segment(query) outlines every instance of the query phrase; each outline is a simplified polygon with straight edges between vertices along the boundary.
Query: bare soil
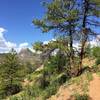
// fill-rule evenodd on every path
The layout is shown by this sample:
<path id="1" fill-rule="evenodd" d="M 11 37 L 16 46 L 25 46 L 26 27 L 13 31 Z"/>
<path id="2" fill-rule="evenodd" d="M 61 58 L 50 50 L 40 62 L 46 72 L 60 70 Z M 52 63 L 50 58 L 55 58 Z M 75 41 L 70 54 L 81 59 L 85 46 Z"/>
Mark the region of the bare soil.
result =
<path id="1" fill-rule="evenodd" d="M 92 99 L 95 100 L 100 100 L 100 77 L 95 74 L 93 74 L 94 79 L 90 82 L 89 90 L 89 94 Z"/>

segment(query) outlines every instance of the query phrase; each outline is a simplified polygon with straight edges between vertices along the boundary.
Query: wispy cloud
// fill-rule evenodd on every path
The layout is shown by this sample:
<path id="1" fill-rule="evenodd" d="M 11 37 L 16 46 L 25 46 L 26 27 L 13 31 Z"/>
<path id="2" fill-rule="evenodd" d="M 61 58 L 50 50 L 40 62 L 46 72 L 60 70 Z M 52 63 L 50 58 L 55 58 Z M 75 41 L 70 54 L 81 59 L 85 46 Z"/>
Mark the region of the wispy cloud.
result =
<path id="1" fill-rule="evenodd" d="M 29 47 L 27 46 L 30 45 L 26 42 L 24 43 L 22 43 L 18 46 L 21 48 Z"/>
<path id="2" fill-rule="evenodd" d="M 12 49 L 10 48 L 14 48 L 18 53 L 21 49 L 22 48 L 26 48 L 30 45 L 26 42 L 21 43 L 18 45 L 15 43 L 8 41 L 7 40 L 4 36 L 4 33 L 8 32 L 7 31 L 5 28 L 1 27 L 0 28 L 0 53 L 3 53 L 8 52 Z"/>

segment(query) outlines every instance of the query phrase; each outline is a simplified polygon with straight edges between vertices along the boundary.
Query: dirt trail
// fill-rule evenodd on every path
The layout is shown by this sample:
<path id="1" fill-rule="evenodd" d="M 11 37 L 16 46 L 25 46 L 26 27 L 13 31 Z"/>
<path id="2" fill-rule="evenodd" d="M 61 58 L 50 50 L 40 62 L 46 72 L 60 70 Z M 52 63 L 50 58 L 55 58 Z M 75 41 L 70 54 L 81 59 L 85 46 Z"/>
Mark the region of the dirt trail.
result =
<path id="1" fill-rule="evenodd" d="M 67 89 L 69 88 L 60 87 L 60 88 L 57 94 L 48 99 L 49 100 L 68 100 L 70 98 L 71 94 L 71 92 Z"/>
<path id="2" fill-rule="evenodd" d="M 94 73 L 93 75 L 93 79 L 90 83 L 89 88 L 89 95 L 92 99 L 93 100 L 100 100 L 100 77 Z M 71 96 L 73 92 L 70 88 L 73 88 L 72 85 L 68 87 L 61 86 L 57 94 L 52 96 L 52 97 L 47 100 L 69 100 L 70 97 Z M 70 99 L 70 100 L 74 100 L 75 99 Z M 74 87 L 75 87 L 75 86 L 74 85 Z M 79 93 L 80 93 L 80 92 L 79 91 Z"/>
<path id="3" fill-rule="evenodd" d="M 94 79 L 90 82 L 89 90 L 89 94 L 92 99 L 95 100 L 100 100 L 100 77 L 95 74 L 93 74 Z"/>

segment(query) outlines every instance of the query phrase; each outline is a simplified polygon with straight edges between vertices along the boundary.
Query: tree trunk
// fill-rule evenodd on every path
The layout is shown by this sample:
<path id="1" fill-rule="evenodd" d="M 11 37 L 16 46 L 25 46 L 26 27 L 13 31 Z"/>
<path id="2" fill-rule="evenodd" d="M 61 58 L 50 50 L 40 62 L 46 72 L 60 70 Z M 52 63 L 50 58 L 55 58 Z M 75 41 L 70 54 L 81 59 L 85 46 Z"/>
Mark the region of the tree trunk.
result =
<path id="1" fill-rule="evenodd" d="M 69 30 L 69 34 L 70 42 L 69 40 L 70 52 L 70 70 L 71 72 L 70 73 L 72 77 L 76 72 L 74 71 L 75 67 L 74 62 L 74 57 L 73 44 L 73 35 L 72 37 L 73 34 L 72 29 L 73 29 L 71 25 L 71 22 L 69 22 L 70 27 Z"/>
<path id="2" fill-rule="evenodd" d="M 87 15 L 89 8 L 88 9 L 89 5 L 88 0 L 83 0 L 83 4 L 84 2 L 83 7 L 84 5 L 83 17 L 82 30 L 83 32 L 81 33 L 83 34 L 82 39 L 82 45 L 80 55 L 80 60 L 79 71 L 83 70 L 82 69 L 82 62 L 84 55 L 84 49 L 86 48 L 84 48 L 87 41 L 88 35 L 86 26 L 87 16 Z M 83 31 L 84 29 L 86 31 Z"/>

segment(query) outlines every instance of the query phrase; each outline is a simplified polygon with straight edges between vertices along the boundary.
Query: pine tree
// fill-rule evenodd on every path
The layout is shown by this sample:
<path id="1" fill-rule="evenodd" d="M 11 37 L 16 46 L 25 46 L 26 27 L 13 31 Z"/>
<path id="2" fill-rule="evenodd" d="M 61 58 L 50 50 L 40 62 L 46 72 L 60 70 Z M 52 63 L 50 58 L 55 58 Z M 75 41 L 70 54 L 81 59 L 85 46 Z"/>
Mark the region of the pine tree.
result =
<path id="1" fill-rule="evenodd" d="M 42 20 L 38 20 L 38 19 L 33 20 L 33 23 L 37 26 L 44 32 L 48 32 L 52 30 L 54 30 L 54 36 L 66 38 L 66 42 L 67 40 L 69 45 L 70 51 L 70 67 L 72 68 L 74 67 L 73 64 L 74 66 L 73 62 L 74 64 L 73 59 L 74 56 L 73 51 L 73 36 L 75 33 L 76 32 L 75 29 L 77 27 L 78 21 L 78 10 L 75 5 L 75 1 L 73 0 L 53 0 L 51 3 L 47 4 L 46 5 L 47 11 L 45 16 Z M 66 45 L 68 46 L 67 43 Z M 67 39 L 68 38 L 70 39 Z"/>
<path id="2" fill-rule="evenodd" d="M 0 70 L 1 79 L 0 88 L 1 90 L 0 91 L 2 91 L 0 94 L 1 96 L 5 97 L 5 96 L 14 94 L 20 91 L 20 86 L 18 85 L 19 83 L 19 79 L 18 81 L 19 78 L 17 74 L 18 69 L 19 71 L 20 66 L 18 61 L 17 54 L 14 50 L 13 48 L 10 53 L 5 54 L 5 58 L 3 63 L 0 68 L 1 72 Z"/>
<path id="3" fill-rule="evenodd" d="M 89 37 L 93 36 L 97 36 L 97 34 L 94 29 L 94 26 L 99 27 L 100 27 L 100 20 L 99 22 L 100 14 L 100 1 L 98 0 L 81 0 L 81 4 L 82 2 L 81 7 L 83 9 L 80 10 L 81 14 L 80 16 L 82 17 L 81 21 L 82 21 L 81 29 L 82 37 L 81 41 L 82 43 L 80 55 L 80 71 L 82 68 L 82 62 L 84 55 L 85 51 L 84 53 L 85 45 L 86 43 L 89 38 Z"/>
<path id="4" fill-rule="evenodd" d="M 48 32 L 52 30 L 54 30 L 54 35 L 58 37 L 63 37 L 64 39 L 67 38 L 66 41 L 68 42 L 67 46 L 69 46 L 70 50 L 70 57 L 69 55 L 70 60 L 70 64 L 69 64 L 71 69 L 74 69 L 75 65 L 74 59 L 74 55 L 73 42 L 75 38 L 75 41 L 77 37 L 79 37 L 77 42 L 80 42 L 81 44 L 81 49 L 79 53 L 79 56 L 80 60 L 78 66 L 78 72 L 81 72 L 82 68 L 82 59 L 83 61 L 85 50 L 84 52 L 85 46 L 85 45 L 88 41 L 88 39 L 92 37 L 97 35 L 96 31 L 94 30 L 94 26 L 99 27 L 100 25 L 100 18 L 99 20 L 100 14 L 100 1 L 98 0 L 54 0 L 50 3 L 45 4 L 46 8 L 46 12 L 45 16 L 42 20 L 38 20 L 38 19 L 33 20 L 33 23 L 37 26 L 44 32 Z M 76 74 L 77 76 L 77 71 Z"/>

